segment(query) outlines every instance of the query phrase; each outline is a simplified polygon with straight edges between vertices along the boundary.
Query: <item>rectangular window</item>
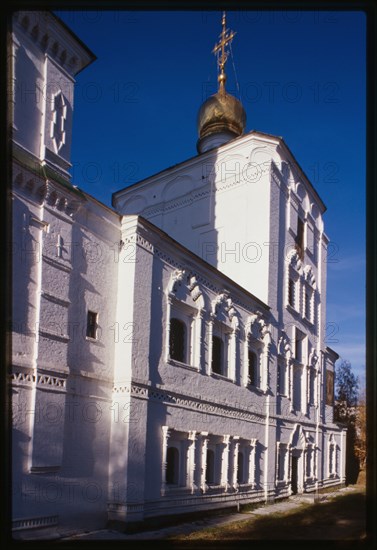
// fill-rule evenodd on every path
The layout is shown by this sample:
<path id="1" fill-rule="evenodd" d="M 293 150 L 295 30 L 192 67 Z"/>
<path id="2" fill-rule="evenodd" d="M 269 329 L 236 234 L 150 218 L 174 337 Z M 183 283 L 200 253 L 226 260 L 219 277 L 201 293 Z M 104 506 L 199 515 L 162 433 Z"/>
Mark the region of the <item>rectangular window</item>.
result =
<path id="1" fill-rule="evenodd" d="M 278 448 L 278 469 L 277 476 L 279 481 L 283 481 L 285 478 L 285 461 L 286 447 L 287 446 L 280 444 Z"/>
<path id="2" fill-rule="evenodd" d="M 249 349 L 248 354 L 248 383 L 253 386 L 258 386 L 259 378 L 258 360 L 258 356 L 256 352 L 254 351 Z"/>
<path id="3" fill-rule="evenodd" d="M 298 362 L 303 363 L 304 359 L 304 340 L 305 336 L 301 331 L 296 328 L 295 341 L 295 358 Z"/>
<path id="4" fill-rule="evenodd" d="M 288 302 L 290 306 L 295 307 L 295 283 L 293 279 L 291 278 L 289 279 L 288 290 Z"/>
<path id="5" fill-rule="evenodd" d="M 285 366 L 284 362 L 279 362 L 278 365 L 278 393 L 282 395 L 285 395 Z"/>
<path id="6" fill-rule="evenodd" d="M 223 368 L 224 354 L 223 343 L 222 339 L 218 336 L 214 335 L 212 339 L 212 363 L 211 367 L 213 372 L 219 374 L 223 374 Z"/>
<path id="7" fill-rule="evenodd" d="M 185 362 L 186 358 L 186 332 L 187 332 L 185 323 L 179 319 L 173 318 L 170 321 L 170 333 L 169 350 L 171 359 L 176 360 L 180 362 Z"/>
<path id="8" fill-rule="evenodd" d="M 313 367 L 310 368 L 309 385 L 309 401 L 311 405 L 314 405 L 315 397 L 315 389 L 316 375 L 315 371 Z"/>
<path id="9" fill-rule="evenodd" d="M 92 311 L 88 311 L 87 316 L 87 327 L 86 336 L 93 339 L 97 339 L 98 314 Z"/>
<path id="10" fill-rule="evenodd" d="M 293 371 L 293 410 L 297 411 L 301 410 L 302 400 L 302 367 L 295 365 Z"/>
<path id="11" fill-rule="evenodd" d="M 296 245 L 296 249 L 301 260 L 303 259 L 304 255 L 304 223 L 298 216 L 297 221 L 297 231 L 295 243 Z"/>
<path id="12" fill-rule="evenodd" d="M 310 293 L 311 292 L 307 291 L 305 293 L 305 318 L 310 321 L 311 321 L 311 303 L 310 305 L 311 298 Z"/>
<path id="13" fill-rule="evenodd" d="M 334 399 L 334 372 L 326 370 L 326 405 L 333 405 Z"/>

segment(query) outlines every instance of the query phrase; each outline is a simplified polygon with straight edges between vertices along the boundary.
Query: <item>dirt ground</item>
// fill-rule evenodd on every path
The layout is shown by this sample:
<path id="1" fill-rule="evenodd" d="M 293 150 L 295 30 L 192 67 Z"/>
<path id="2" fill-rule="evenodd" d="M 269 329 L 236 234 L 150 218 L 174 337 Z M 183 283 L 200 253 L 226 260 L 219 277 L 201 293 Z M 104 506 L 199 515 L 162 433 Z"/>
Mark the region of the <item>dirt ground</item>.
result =
<path id="1" fill-rule="evenodd" d="M 216 547 L 220 547 L 224 544 L 233 547 L 233 543 L 251 540 L 266 540 L 337 541 L 336 546 L 344 541 L 355 545 L 359 542 L 366 541 L 366 529 L 365 522 L 366 510 L 365 477 L 360 476 L 357 484 L 338 490 L 330 489 L 322 493 L 317 504 L 306 500 L 303 495 L 250 510 L 245 510 L 241 513 L 225 514 L 219 517 L 212 517 L 204 515 L 198 520 L 132 534 L 121 533 L 113 530 L 104 530 L 68 537 L 71 540 L 112 540 L 137 541 L 164 541 L 165 547 L 179 547 L 186 543 L 201 547 L 212 543 Z"/>
<path id="2" fill-rule="evenodd" d="M 314 504 L 306 504 L 299 508 L 275 513 L 271 508 L 271 513 L 260 516 L 256 513 L 249 519 L 233 522 L 227 525 L 208 528 L 188 534 L 168 537 L 174 540 L 198 541 L 285 540 L 324 540 L 361 541 L 366 539 L 366 500 L 364 479 L 360 478 L 358 484 L 328 495 L 325 500 Z"/>

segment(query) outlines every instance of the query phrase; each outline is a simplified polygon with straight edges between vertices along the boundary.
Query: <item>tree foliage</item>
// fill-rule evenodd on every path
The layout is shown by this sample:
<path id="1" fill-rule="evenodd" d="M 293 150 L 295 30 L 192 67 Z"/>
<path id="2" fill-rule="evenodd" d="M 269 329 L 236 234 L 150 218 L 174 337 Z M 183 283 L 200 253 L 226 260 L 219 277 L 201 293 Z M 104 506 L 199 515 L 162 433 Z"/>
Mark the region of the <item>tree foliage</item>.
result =
<path id="1" fill-rule="evenodd" d="M 346 463 L 346 483 L 356 483 L 360 468 L 361 462 L 358 450 L 357 422 L 358 406 L 358 398 L 359 382 L 358 378 L 352 371 L 351 363 L 347 360 L 343 360 L 336 366 L 335 375 L 335 395 L 334 420 L 341 422 L 347 426 Z"/>
<path id="2" fill-rule="evenodd" d="M 356 419 L 356 409 L 358 401 L 358 396 L 359 382 L 358 378 L 352 371 L 351 363 L 347 360 L 343 360 L 336 366 L 335 379 L 335 418 L 339 421 L 348 423 L 350 422 L 354 423 Z"/>
<path id="3" fill-rule="evenodd" d="M 355 453 L 359 460 L 360 466 L 363 469 L 366 465 L 366 404 L 365 393 L 363 392 L 359 399 L 357 407 L 356 418 L 356 432 Z"/>

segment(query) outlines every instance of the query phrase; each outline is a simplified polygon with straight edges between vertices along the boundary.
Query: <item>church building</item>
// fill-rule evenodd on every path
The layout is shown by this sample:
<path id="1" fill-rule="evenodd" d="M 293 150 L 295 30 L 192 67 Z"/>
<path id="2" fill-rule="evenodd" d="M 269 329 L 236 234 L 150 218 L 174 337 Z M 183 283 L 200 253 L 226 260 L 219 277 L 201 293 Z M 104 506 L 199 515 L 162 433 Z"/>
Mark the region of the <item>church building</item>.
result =
<path id="1" fill-rule="evenodd" d="M 333 422 L 335 352 L 325 344 L 326 306 L 326 256 L 329 239 L 324 230 L 324 204 L 282 138 L 246 128 L 246 113 L 240 101 L 226 91 L 226 61 L 233 32 L 227 29 L 224 14 L 220 38 L 214 49 L 218 60 L 218 91 L 199 106 L 197 155 L 113 194 L 111 209 L 77 187 L 69 174 L 75 76 L 97 58 L 59 18 L 49 12 L 24 11 L 14 14 L 10 55 L 12 151 L 12 355 L 9 369 L 13 418 L 12 485 L 13 531 L 16 538 L 39 538 L 110 526 L 128 528 L 156 518 L 266 502 L 345 483 L 346 429 Z"/>

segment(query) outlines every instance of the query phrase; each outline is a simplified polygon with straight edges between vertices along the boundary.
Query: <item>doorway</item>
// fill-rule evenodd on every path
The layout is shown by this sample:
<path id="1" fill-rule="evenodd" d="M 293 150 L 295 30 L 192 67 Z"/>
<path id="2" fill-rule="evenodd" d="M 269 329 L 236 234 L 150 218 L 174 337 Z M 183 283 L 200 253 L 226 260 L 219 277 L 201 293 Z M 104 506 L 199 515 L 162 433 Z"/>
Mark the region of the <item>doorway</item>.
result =
<path id="1" fill-rule="evenodd" d="M 292 494 L 297 494 L 298 490 L 298 457 L 296 456 L 292 456 L 291 473 L 291 486 Z"/>

